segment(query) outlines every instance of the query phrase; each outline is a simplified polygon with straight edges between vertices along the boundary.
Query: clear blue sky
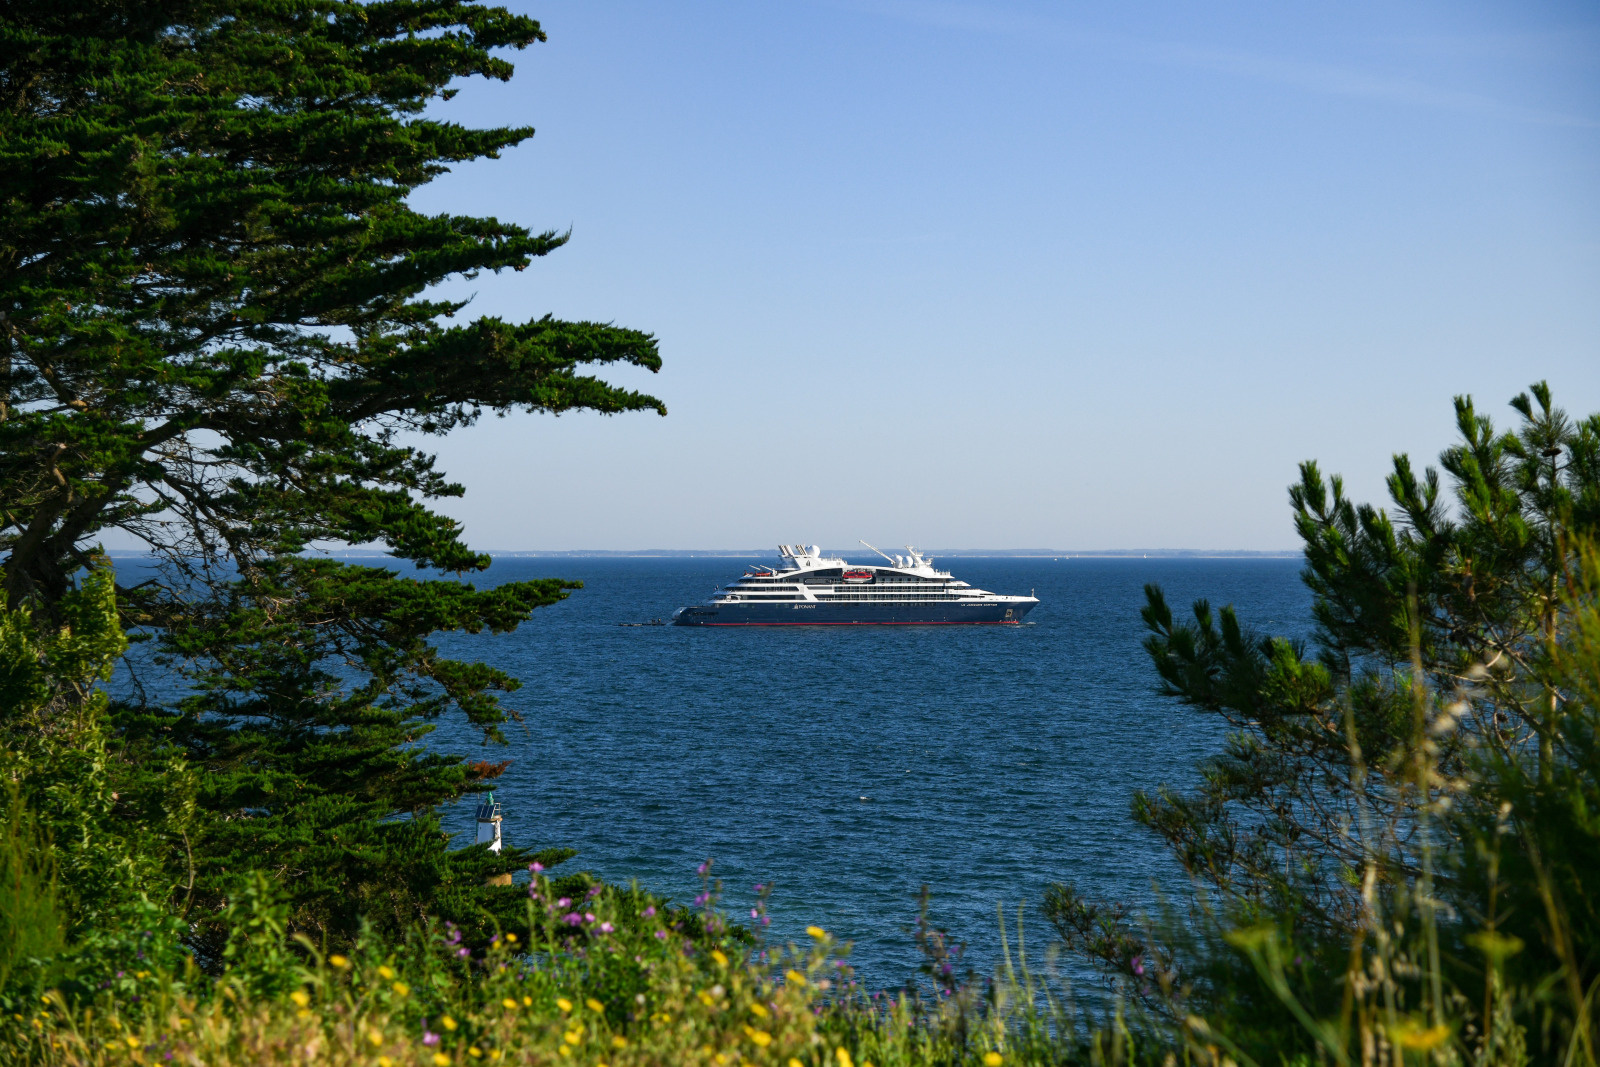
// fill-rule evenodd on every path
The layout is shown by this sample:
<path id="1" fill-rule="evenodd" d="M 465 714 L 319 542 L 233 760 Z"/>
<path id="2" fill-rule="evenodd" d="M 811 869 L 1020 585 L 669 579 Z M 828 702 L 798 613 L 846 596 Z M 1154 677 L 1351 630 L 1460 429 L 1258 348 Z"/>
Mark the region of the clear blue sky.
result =
<path id="1" fill-rule="evenodd" d="M 467 165 L 416 195 L 419 209 L 493 214 L 539 228 L 572 229 L 572 243 L 525 272 L 463 282 L 475 313 L 598 319 L 652 331 L 661 339 L 662 373 L 613 376 L 662 396 L 671 415 L 492 418 L 433 446 L 468 496 L 445 504 L 480 549 L 742 548 L 788 541 L 1007 548 L 1287 548 L 1295 544 L 1284 495 L 1301 458 L 1317 458 L 1366 498 L 1378 498 L 1394 450 L 1432 459 L 1452 436 L 1450 397 L 1464 391 L 1509 420 L 1508 398 L 1543 376 L 1571 412 L 1600 411 L 1600 6 L 1522 3 L 1255 3 L 629 2 L 557 0 L 528 5 L 550 40 L 520 55 L 511 84 L 474 83 L 437 112 L 465 124 L 531 123 L 538 135 L 500 160 Z"/>

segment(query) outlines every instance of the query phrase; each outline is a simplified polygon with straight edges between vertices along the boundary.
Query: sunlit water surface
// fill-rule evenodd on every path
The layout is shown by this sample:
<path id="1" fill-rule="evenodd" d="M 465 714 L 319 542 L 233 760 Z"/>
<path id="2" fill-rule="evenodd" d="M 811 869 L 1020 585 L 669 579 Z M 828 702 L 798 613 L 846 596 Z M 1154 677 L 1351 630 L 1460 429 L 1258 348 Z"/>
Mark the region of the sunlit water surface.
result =
<path id="1" fill-rule="evenodd" d="M 738 575 L 745 560 L 724 558 L 509 558 L 496 561 L 487 582 L 543 577 L 581 578 L 586 587 L 510 635 L 445 638 L 446 650 L 487 660 L 521 678 L 524 687 L 506 699 L 524 720 L 509 727 L 510 749 L 483 749 L 470 727 L 446 720 L 432 740 L 474 757 L 515 760 L 497 785 L 509 841 L 522 846 L 570 845 L 580 853 L 570 866 L 686 901 L 701 890 L 695 867 L 710 857 L 733 915 L 748 915 L 758 881 L 774 884 L 772 933 L 791 940 L 813 922 L 854 943 L 854 961 L 870 986 L 898 985 L 918 962 L 908 933 L 919 887 L 931 886 L 935 919 L 970 944 L 968 960 L 986 970 L 998 953 L 996 905 L 1027 903 L 1037 936 L 1046 932 L 1036 906 L 1051 881 L 1068 881 L 1105 898 L 1149 906 L 1155 884 L 1181 896 L 1183 876 L 1156 841 L 1128 817 L 1134 789 L 1194 783 L 1196 762 L 1219 749 L 1225 732 L 1217 721 L 1156 695 L 1157 679 L 1142 648 L 1142 585 L 1159 582 L 1178 611 L 1199 595 L 1238 606 L 1246 623 L 1271 632 L 1304 635 L 1309 602 L 1294 559 L 949 558 L 938 562 L 975 586 L 1005 593 L 1036 592 L 1042 603 L 1021 627 L 707 629 L 618 625 L 663 617 Z M 459 805 L 445 815 L 450 829 L 472 832 L 471 806 Z"/>

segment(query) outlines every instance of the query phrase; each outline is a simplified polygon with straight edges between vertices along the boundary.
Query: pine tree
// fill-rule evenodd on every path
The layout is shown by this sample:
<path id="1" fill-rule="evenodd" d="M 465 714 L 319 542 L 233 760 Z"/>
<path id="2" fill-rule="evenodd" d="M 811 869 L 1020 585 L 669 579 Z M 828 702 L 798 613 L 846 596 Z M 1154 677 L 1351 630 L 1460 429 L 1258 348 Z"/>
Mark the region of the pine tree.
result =
<path id="1" fill-rule="evenodd" d="M 449 433 L 488 412 L 666 411 L 658 399 L 609 385 L 588 370 L 613 364 L 660 367 L 652 336 L 602 323 L 462 317 L 467 304 L 428 295 L 444 279 L 524 267 L 567 239 L 493 218 L 414 212 L 409 194 L 453 165 L 496 155 L 533 134 L 529 127 L 472 130 L 434 116 L 465 77 L 510 78 L 504 53 L 545 39 L 536 21 L 464 0 L 18 0 L 0 19 L 0 571 L 7 605 L 55 619 L 106 531 L 139 537 L 162 563 L 158 578 L 117 588 L 123 623 L 158 635 L 166 663 L 186 674 L 189 695 L 176 706 L 125 706 L 116 720 L 128 760 L 153 761 L 178 751 L 200 772 L 203 818 L 188 895 L 206 915 L 246 869 L 264 866 L 297 896 L 297 922 L 332 937 L 347 936 L 363 913 L 400 921 L 448 900 L 476 909 L 483 877 L 529 856 L 447 851 L 434 811 L 504 768 L 421 750 L 431 719 L 460 713 L 494 741 L 514 679 L 484 664 L 444 659 L 428 641 L 436 631 L 507 631 L 578 586 L 554 579 L 484 588 L 309 557 L 310 546 L 383 544 L 400 561 L 465 576 L 490 565 L 429 502 L 462 492 L 402 435 Z"/>
<path id="2" fill-rule="evenodd" d="M 1234 1023 L 1233 1039 L 1255 1056 L 1311 1052 L 1316 1042 L 1282 1002 L 1289 986 L 1311 1013 L 1347 1029 L 1366 956 L 1400 931 L 1373 916 L 1405 913 L 1419 956 L 1377 970 L 1441 976 L 1434 990 L 1422 989 L 1428 1026 L 1444 1025 L 1441 990 L 1453 981 L 1482 990 L 1485 968 L 1516 997 L 1518 1017 L 1546 1053 L 1570 1040 L 1592 1040 L 1592 1003 L 1600 971 L 1600 648 L 1595 579 L 1600 578 L 1600 414 L 1576 421 L 1560 411 L 1543 382 L 1511 401 L 1521 425 L 1504 433 L 1465 396 L 1454 403 L 1460 441 L 1442 453 L 1439 470 L 1417 471 L 1406 455 L 1396 455 L 1388 481 L 1391 509 L 1356 503 L 1311 461 L 1289 491 L 1316 622 L 1312 645 L 1251 632 L 1234 610 L 1196 601 L 1188 619 L 1176 615 L 1157 586 L 1146 587 L 1147 645 L 1163 694 L 1225 721 L 1232 731 L 1223 752 L 1203 764 L 1198 788 L 1138 791 L 1133 816 L 1163 842 L 1199 887 L 1215 923 L 1182 924 L 1152 939 L 1118 908 L 1094 903 L 1066 885 L 1052 887 L 1045 908 L 1064 939 L 1158 1002 L 1186 983 L 1194 1002 Z M 1265 925 L 1302 961 L 1282 990 L 1257 982 L 1253 967 L 1218 936 Z M 1486 1005 L 1476 1021 L 1486 1049 L 1497 1009 Z"/>

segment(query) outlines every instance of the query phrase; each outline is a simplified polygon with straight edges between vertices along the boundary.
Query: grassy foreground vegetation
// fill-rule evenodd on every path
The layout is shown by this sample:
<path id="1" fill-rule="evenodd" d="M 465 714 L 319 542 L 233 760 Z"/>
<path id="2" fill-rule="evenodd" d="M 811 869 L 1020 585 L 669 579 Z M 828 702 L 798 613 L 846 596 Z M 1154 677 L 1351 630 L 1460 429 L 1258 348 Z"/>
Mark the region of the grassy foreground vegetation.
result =
<path id="1" fill-rule="evenodd" d="M 1253 633 L 1233 610 L 1198 601 L 1187 618 L 1148 588 L 1146 647 L 1165 694 L 1232 731 L 1191 792 L 1156 787 L 1133 796 L 1132 820 L 1164 842 L 1190 876 L 1166 914 L 1145 917 L 1058 884 L 1039 905 L 1052 934 L 1043 958 L 1023 952 L 1023 919 L 999 926 L 1006 964 L 994 975 L 959 974 L 960 949 L 923 917 L 915 936 L 927 965 L 892 994 L 862 990 L 827 932 L 781 946 L 717 913 L 714 886 L 689 910 L 579 874 L 552 875 L 571 850 L 452 848 L 438 811 L 489 786 L 507 764 L 432 751 L 422 742 L 440 716 L 458 717 L 498 744 L 518 680 L 487 664 L 442 657 L 433 635 L 510 631 L 580 587 L 556 578 L 477 589 L 468 579 L 490 564 L 430 502 L 461 493 L 411 441 L 471 424 L 485 412 L 661 412 L 659 400 L 596 379 L 593 368 L 660 366 L 653 336 L 604 323 L 475 319 L 427 294 L 446 279 L 526 266 L 567 239 L 493 219 L 415 213 L 407 197 L 446 169 L 520 144 L 531 128 L 469 129 L 436 117 L 466 77 L 510 78 L 507 54 L 545 39 L 533 19 L 465 0 L 16 0 L 0 13 L 0 1058 L 23 1064 L 470 1065 L 476 1062 L 884 1067 L 915 1064 L 1588 1065 L 1600 1052 L 1600 416 L 1568 419 L 1542 382 L 1511 402 L 1521 422 L 1507 433 L 1459 397 L 1459 441 L 1425 472 L 1396 456 L 1386 508 L 1356 503 L 1309 462 L 1290 494 L 1317 626 L 1310 643 Z M 431 578 L 311 556 L 325 545 L 381 545 Z M 99 551 L 108 533 L 142 540 L 155 563 L 128 582 Z M 1105 986 L 1078 1000 L 1056 977 L 1058 957 Z M 105 684 L 137 641 L 151 649 L 113 699 Z"/>

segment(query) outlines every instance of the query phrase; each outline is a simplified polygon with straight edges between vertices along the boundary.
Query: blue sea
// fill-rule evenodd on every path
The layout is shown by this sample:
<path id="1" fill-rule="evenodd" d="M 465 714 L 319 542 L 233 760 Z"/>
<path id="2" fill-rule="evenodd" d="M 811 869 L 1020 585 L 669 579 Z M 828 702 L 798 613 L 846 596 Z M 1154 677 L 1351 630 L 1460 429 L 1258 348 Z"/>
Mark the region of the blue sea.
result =
<path id="1" fill-rule="evenodd" d="M 445 651 L 486 660 L 514 674 L 524 685 L 505 700 L 523 720 L 507 729 L 510 747 L 487 747 L 461 723 L 444 721 L 432 741 L 475 758 L 515 760 L 497 784 L 509 842 L 577 849 L 568 866 L 686 902 L 702 889 L 696 867 L 709 858 L 731 914 L 748 916 L 757 882 L 773 885 L 771 934 L 794 940 L 813 922 L 853 944 L 853 961 L 869 987 L 898 986 L 919 962 L 910 935 L 919 887 L 931 888 L 933 919 L 968 944 L 968 961 L 982 973 L 993 966 L 999 951 L 997 904 L 1014 917 L 1020 903 L 1036 949 L 1048 933 L 1037 907 L 1049 882 L 1066 881 L 1104 899 L 1150 909 L 1160 893 L 1180 901 L 1188 890 L 1182 871 L 1128 813 L 1134 790 L 1194 784 L 1198 762 L 1219 751 L 1227 732 L 1218 720 L 1157 695 L 1157 678 L 1141 645 L 1143 584 L 1160 583 L 1177 612 L 1198 596 L 1237 607 L 1248 627 L 1297 637 L 1309 632 L 1309 602 L 1296 559 L 948 557 L 937 562 L 977 587 L 1015 595 L 1034 591 L 1042 603 L 1017 627 L 707 629 L 621 626 L 661 618 L 738 576 L 746 558 L 500 558 L 479 584 L 539 577 L 579 578 L 586 586 L 510 635 L 446 637 Z M 446 814 L 449 828 L 471 835 L 472 808 L 461 804 Z"/>

